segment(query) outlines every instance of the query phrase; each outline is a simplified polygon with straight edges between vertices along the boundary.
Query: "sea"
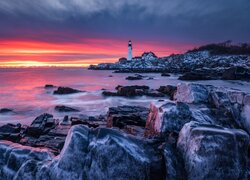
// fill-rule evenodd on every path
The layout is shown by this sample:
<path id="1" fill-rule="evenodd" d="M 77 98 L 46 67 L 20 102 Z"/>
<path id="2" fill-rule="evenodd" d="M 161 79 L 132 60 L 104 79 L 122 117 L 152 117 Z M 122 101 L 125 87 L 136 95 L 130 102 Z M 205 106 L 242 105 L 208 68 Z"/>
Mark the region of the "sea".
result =
<path id="1" fill-rule="evenodd" d="M 179 74 L 173 74 L 169 77 L 161 76 L 161 74 L 156 73 L 142 74 L 148 76 L 142 80 L 128 81 L 126 77 L 134 74 L 122 73 L 114 73 L 108 70 L 89 70 L 85 68 L 68 68 L 50 67 L 46 68 L 0 68 L 0 108 L 8 108 L 13 109 L 13 112 L 0 114 L 0 124 L 13 123 L 19 123 L 28 125 L 38 116 L 44 113 L 48 113 L 53 114 L 56 119 L 62 120 L 65 115 L 72 117 L 105 115 L 110 107 L 120 106 L 124 105 L 141 106 L 149 107 L 151 102 L 158 101 L 163 98 L 147 97 L 145 96 L 132 98 L 114 97 L 105 97 L 102 95 L 103 89 L 114 91 L 117 85 L 146 85 L 156 89 L 164 85 L 176 85 L 179 83 L 183 83 L 184 81 L 178 80 Z M 232 81 L 210 80 L 208 81 L 194 81 L 197 83 L 217 86 L 238 89 L 250 93 L 250 82 L 246 81 Z M 67 95 L 54 95 L 53 92 L 57 88 L 43 88 L 47 84 L 51 84 L 55 86 L 63 86 L 78 89 L 85 92 Z M 55 111 L 55 105 L 63 105 L 75 108 L 80 110 L 80 112 L 62 113 Z"/>

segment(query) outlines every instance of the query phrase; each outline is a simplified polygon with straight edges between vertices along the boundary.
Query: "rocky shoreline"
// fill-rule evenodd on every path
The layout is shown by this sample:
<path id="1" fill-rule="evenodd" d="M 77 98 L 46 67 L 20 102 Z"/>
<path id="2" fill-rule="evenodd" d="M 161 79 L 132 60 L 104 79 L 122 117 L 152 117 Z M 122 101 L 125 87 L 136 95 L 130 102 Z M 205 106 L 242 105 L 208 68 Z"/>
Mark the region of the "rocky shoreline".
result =
<path id="1" fill-rule="evenodd" d="M 249 136 L 250 130 L 250 94 L 238 90 L 191 83 L 181 83 L 176 86 L 162 86 L 157 90 L 152 90 L 148 87 L 132 86 L 116 88 L 117 92 L 107 92 L 116 95 L 130 97 L 152 93 L 160 93 L 164 101 L 159 101 L 151 104 L 149 108 L 137 106 L 125 106 L 111 107 L 105 116 L 89 117 L 72 117 L 66 116 L 62 119 L 56 119 L 50 114 L 43 114 L 34 119 L 30 126 L 7 124 L 0 127 L 0 179 L 223 179 L 250 179 L 250 157 L 249 152 L 250 140 Z M 57 110 L 74 110 L 64 106 L 58 106 Z"/>
<path id="2" fill-rule="evenodd" d="M 124 58 L 119 59 L 119 61 L 115 63 L 103 63 L 96 65 L 91 65 L 88 69 L 95 70 L 114 70 L 114 73 L 159 73 L 166 74 L 171 73 L 180 74 L 179 80 L 215 80 L 219 79 L 226 80 L 250 80 L 250 52 L 242 55 L 240 54 L 230 54 L 226 51 L 225 53 L 219 54 L 214 53 L 212 50 L 206 49 L 202 49 L 195 51 L 190 51 L 183 54 L 171 55 L 167 57 L 157 57 L 153 52 L 149 52 L 143 53 L 141 57 L 136 57 L 129 61 Z M 128 79 L 138 79 L 141 77 L 128 77 Z M 221 48 L 219 44 L 217 48 Z"/>

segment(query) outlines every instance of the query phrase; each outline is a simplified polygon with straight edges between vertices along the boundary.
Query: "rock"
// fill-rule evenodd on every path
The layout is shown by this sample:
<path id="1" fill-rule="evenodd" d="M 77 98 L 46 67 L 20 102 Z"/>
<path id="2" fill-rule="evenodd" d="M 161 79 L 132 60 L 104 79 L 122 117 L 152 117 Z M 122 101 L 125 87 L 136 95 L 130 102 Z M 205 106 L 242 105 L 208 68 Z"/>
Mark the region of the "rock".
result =
<path id="1" fill-rule="evenodd" d="M 163 153 L 165 162 L 166 172 L 166 179 L 173 179 L 183 180 L 187 179 L 186 177 L 186 173 L 183 164 L 185 164 L 181 161 L 183 161 L 176 149 L 174 145 L 172 144 L 167 143 L 164 147 L 164 149 Z"/>
<path id="2" fill-rule="evenodd" d="M 58 87 L 58 89 L 54 91 L 54 94 L 63 95 L 67 94 L 71 94 L 75 93 L 84 92 L 82 91 L 67 87 Z"/>
<path id="3" fill-rule="evenodd" d="M 149 87 L 147 86 L 121 86 L 119 87 L 118 85 L 117 90 L 117 94 L 120 96 L 129 96 L 127 97 L 134 96 L 143 95 L 145 91 L 149 90 Z"/>
<path id="4" fill-rule="evenodd" d="M 117 92 L 114 92 L 104 91 L 102 94 L 106 96 L 121 96 L 128 97 L 141 96 L 146 95 L 144 96 L 158 97 L 162 97 L 166 96 L 164 94 L 154 90 L 148 88 L 150 87 L 146 86 L 139 86 L 136 85 L 132 86 L 117 86 L 116 88 Z"/>
<path id="5" fill-rule="evenodd" d="M 177 86 L 177 91 L 174 98 L 175 99 L 179 102 L 192 103 L 207 103 L 208 101 L 209 93 L 207 88 L 206 87 L 206 86 L 200 84 L 186 83 L 179 83 Z"/>
<path id="6" fill-rule="evenodd" d="M 227 80 L 244 80 L 248 79 L 249 81 L 250 77 L 250 72 L 248 68 L 242 67 L 232 67 L 228 69 L 223 72 L 222 79 Z"/>
<path id="7" fill-rule="evenodd" d="M 53 119 L 53 115 L 49 114 L 45 114 L 47 113 L 43 114 L 37 117 L 27 129 L 27 134 L 33 136 L 38 137 L 42 134 L 46 133 L 48 131 L 56 125 L 56 121 Z"/>
<path id="8" fill-rule="evenodd" d="M 14 178 L 16 173 L 21 169 L 23 164 L 30 160 L 34 160 L 42 162 L 45 161 L 51 160 L 54 156 L 48 152 L 45 148 L 35 148 L 19 145 L 21 144 L 12 143 L 8 141 L 0 141 L 0 170 L 1 168 L 0 174 L 0 178 L 3 179 L 12 179 Z M 25 172 L 28 173 L 30 172 Z M 20 177 L 15 177 L 18 178 Z M 34 176 L 33 179 L 35 178 Z"/>
<path id="9" fill-rule="evenodd" d="M 143 78 L 144 77 L 139 75 L 137 76 L 130 76 L 126 77 L 126 80 L 142 80 Z"/>
<path id="10" fill-rule="evenodd" d="M 243 102 L 243 109 L 241 113 L 241 122 L 243 129 L 245 129 L 250 135 L 250 96 L 249 94 L 245 96 Z"/>
<path id="11" fill-rule="evenodd" d="M 19 123 L 15 125 L 13 124 L 7 123 L 9 124 L 4 125 L 0 127 L 0 140 L 8 140 L 14 142 L 18 142 L 21 138 L 21 124 L 19 124 Z"/>
<path id="12" fill-rule="evenodd" d="M 51 84 L 47 84 L 43 87 L 46 88 L 54 88 L 57 87 Z"/>
<path id="13" fill-rule="evenodd" d="M 15 125 L 13 124 L 7 123 L 9 124 L 4 125 L 0 127 L 0 133 L 19 133 L 21 130 L 21 124 L 19 123 Z"/>
<path id="14" fill-rule="evenodd" d="M 145 135 L 148 136 L 173 132 L 179 133 L 184 124 L 193 120 L 194 120 L 192 113 L 189 108 L 187 104 L 179 102 L 176 103 L 170 102 L 166 103 L 151 103 L 150 108 L 150 112 L 147 120 L 146 127 L 146 131 Z"/>
<path id="15" fill-rule="evenodd" d="M 249 137 L 247 133 L 241 130 L 223 128 L 219 126 L 205 124 L 201 124 L 194 122 L 190 122 L 185 125 L 180 132 L 178 140 L 177 147 L 180 152 L 181 153 L 185 163 L 185 167 L 187 174 L 187 179 L 192 179 L 196 180 L 205 179 L 247 179 L 246 176 L 247 162 L 249 142 Z"/>
<path id="16" fill-rule="evenodd" d="M 205 74 L 201 73 L 199 73 L 189 72 L 184 74 L 177 79 L 181 80 L 209 80 L 213 79 L 213 78 Z"/>
<path id="17" fill-rule="evenodd" d="M 64 115 L 63 121 L 59 124 L 62 125 L 71 125 L 71 123 L 67 114 L 65 117 Z"/>
<path id="18" fill-rule="evenodd" d="M 170 75 L 171 74 L 165 73 L 161 73 L 161 76 L 169 77 Z"/>
<path id="19" fill-rule="evenodd" d="M 241 116 L 241 112 L 240 114 L 241 109 L 240 105 L 235 102 L 235 103 L 232 102 L 237 101 L 237 97 L 234 97 L 238 92 L 233 93 L 231 90 L 229 94 L 226 89 L 222 88 L 224 89 L 215 89 L 211 90 L 210 94 L 210 98 L 209 101 L 211 105 L 215 107 L 215 113 L 217 121 L 217 125 L 218 124 L 224 127 L 233 128 L 242 128 Z M 238 97 L 238 101 L 240 101 L 240 97 Z"/>
<path id="20" fill-rule="evenodd" d="M 1 110 L 0 108 L 0 113 L 6 113 L 13 112 L 13 110 L 8 108 L 2 108 Z"/>
<path id="21" fill-rule="evenodd" d="M 171 101 L 172 100 L 174 99 L 174 96 L 177 90 L 177 87 L 175 86 L 169 85 L 165 85 L 167 86 L 160 86 L 160 88 L 156 90 L 158 91 L 169 96 Z"/>
<path id="22" fill-rule="evenodd" d="M 68 107 L 63 105 L 59 105 L 55 107 L 55 110 L 59 112 L 79 112 L 79 110 L 71 107 Z"/>
<path id="23" fill-rule="evenodd" d="M 116 130 L 103 128 L 91 129 L 81 125 L 77 125 L 72 127 L 68 135 L 63 149 L 58 157 L 54 158 L 50 161 L 38 163 L 33 161 L 24 163 L 18 171 L 17 175 L 20 177 L 32 177 L 32 179 L 154 179 L 165 179 L 165 174 L 162 156 L 160 154 L 153 146 L 150 142 L 137 139 L 132 136 L 126 135 Z"/>
<path id="24" fill-rule="evenodd" d="M 117 107 L 113 107 L 109 108 L 109 110 L 107 114 L 107 123 L 108 127 L 116 127 L 123 128 L 127 125 L 133 125 L 145 127 L 147 117 L 149 113 L 149 109 L 144 107 L 138 106 L 119 106 Z"/>

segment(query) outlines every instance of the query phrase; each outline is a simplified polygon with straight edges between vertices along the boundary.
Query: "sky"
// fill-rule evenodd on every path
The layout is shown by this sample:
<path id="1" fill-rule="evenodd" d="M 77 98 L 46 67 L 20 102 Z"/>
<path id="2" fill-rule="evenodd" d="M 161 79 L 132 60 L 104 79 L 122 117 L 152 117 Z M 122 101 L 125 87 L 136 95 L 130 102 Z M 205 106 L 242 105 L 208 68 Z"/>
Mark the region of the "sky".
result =
<path id="1" fill-rule="evenodd" d="M 127 57 L 127 46 L 128 40 L 132 40 L 133 46 L 133 55 L 137 56 L 141 55 L 144 51 L 153 51 L 158 56 L 167 56 L 171 54 L 182 53 L 204 44 L 222 42 L 231 40 L 236 43 L 245 42 L 250 42 L 250 0 L 244 0 L 171 0 L 0 0 L 0 66 L 85 66 L 105 62 L 115 62 L 121 57 Z"/>

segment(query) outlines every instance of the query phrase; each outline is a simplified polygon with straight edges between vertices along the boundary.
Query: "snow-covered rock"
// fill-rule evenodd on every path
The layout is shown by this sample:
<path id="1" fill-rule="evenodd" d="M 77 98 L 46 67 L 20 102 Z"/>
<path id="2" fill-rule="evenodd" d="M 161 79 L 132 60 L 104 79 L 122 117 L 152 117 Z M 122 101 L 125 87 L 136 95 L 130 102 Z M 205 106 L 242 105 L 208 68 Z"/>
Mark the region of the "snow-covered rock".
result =
<path id="1" fill-rule="evenodd" d="M 199 180 L 204 179 L 247 179 L 246 175 L 247 169 L 247 162 L 249 142 L 249 137 L 247 133 L 242 130 L 230 129 L 223 128 L 219 126 L 204 124 L 200 124 L 192 121 L 186 124 L 185 125 L 180 132 L 177 144 L 177 148 L 181 153 L 183 157 L 187 174 L 188 179 L 195 179 Z"/>
<path id="2" fill-rule="evenodd" d="M 208 90 L 206 87 L 206 86 L 200 84 L 186 83 L 179 83 L 177 86 L 177 91 L 175 95 L 174 99 L 179 102 L 192 103 L 204 103 L 208 102 Z"/>

